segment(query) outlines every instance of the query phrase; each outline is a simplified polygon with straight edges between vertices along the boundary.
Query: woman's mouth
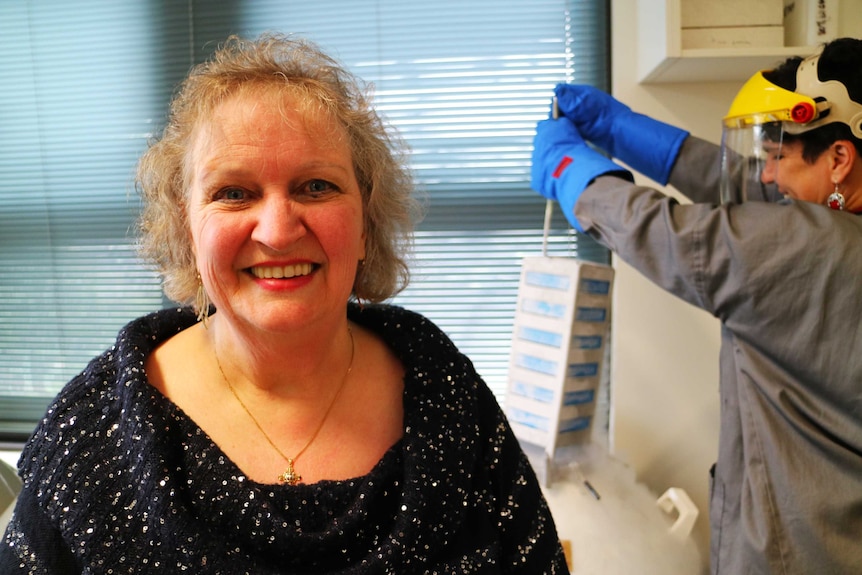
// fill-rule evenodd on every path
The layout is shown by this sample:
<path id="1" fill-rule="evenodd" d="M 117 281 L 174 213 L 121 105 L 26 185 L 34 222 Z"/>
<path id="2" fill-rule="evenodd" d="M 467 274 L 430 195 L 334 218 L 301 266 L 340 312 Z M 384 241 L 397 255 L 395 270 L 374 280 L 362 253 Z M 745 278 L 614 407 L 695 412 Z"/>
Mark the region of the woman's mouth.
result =
<path id="1" fill-rule="evenodd" d="M 309 275 L 312 271 L 314 267 L 312 263 L 300 263 L 300 264 L 277 266 L 254 266 L 249 269 L 250 273 L 257 278 L 262 279 L 286 279 Z"/>

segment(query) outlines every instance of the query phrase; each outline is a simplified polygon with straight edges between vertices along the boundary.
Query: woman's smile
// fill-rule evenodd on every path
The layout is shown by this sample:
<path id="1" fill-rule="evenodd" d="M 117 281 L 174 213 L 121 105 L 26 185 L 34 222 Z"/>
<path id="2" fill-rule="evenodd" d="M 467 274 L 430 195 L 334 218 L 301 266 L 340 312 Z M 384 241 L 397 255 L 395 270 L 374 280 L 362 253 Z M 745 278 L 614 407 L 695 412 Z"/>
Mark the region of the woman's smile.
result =
<path id="1" fill-rule="evenodd" d="M 298 264 L 277 266 L 270 266 L 266 265 L 260 266 L 256 266 L 249 268 L 249 272 L 258 279 L 288 279 L 300 276 L 306 276 L 312 273 L 316 266 L 310 263 L 302 263 Z"/>

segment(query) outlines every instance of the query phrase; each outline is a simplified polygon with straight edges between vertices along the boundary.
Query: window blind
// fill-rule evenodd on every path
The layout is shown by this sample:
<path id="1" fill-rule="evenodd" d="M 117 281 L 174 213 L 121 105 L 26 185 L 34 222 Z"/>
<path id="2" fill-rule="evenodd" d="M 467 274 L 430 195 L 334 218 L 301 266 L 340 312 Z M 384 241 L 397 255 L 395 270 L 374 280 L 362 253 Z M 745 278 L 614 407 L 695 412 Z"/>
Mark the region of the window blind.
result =
<path id="1" fill-rule="evenodd" d="M 54 393 L 92 358 L 110 345 L 118 329 L 129 319 L 162 306 L 158 279 L 137 261 L 129 231 L 137 207 L 132 189 L 132 170 L 157 112 L 169 91 L 158 95 L 157 64 L 152 55 L 156 45 L 150 29 L 142 24 L 152 17 L 146 3 L 31 1 L 0 2 L 0 136 L 0 417 L 5 432 L 28 433 Z"/>
<path id="2" fill-rule="evenodd" d="M 412 284 L 393 301 L 424 314 L 446 330 L 502 400 L 522 256 L 541 253 L 544 201 L 528 188 L 534 124 L 547 116 L 553 85 L 564 80 L 606 86 L 608 76 L 606 1 L 540 0 L 411 3 L 385 0 L 312 3 L 288 0 L 156 2 L 116 3 L 109 0 L 13 0 L 0 4 L 0 76 L 8 80 L 0 98 L 0 430 L 27 434 L 51 397 L 94 356 L 111 345 L 118 329 L 129 320 L 165 305 L 157 277 L 136 259 L 131 228 L 138 207 L 131 181 L 135 163 L 149 136 L 161 126 L 171 91 L 193 63 L 203 60 L 230 33 L 251 37 L 270 29 L 311 38 L 374 87 L 376 107 L 411 145 L 411 163 L 426 201 L 426 216 L 417 228 Z M 548 253 L 607 262 L 607 252 L 589 239 L 573 232 L 556 209 Z"/>

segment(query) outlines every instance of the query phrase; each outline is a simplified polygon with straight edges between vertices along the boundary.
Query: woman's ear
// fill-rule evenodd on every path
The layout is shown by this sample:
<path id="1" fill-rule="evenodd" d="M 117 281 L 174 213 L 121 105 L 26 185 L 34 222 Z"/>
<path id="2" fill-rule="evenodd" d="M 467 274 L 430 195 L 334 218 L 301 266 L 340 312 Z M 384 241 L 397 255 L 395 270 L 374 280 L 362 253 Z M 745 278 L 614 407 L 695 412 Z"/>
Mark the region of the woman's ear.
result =
<path id="1" fill-rule="evenodd" d="M 833 176 L 833 181 L 842 182 L 853 168 L 858 156 L 858 153 L 853 143 L 847 140 L 837 140 L 830 146 L 831 158 L 831 168 Z"/>

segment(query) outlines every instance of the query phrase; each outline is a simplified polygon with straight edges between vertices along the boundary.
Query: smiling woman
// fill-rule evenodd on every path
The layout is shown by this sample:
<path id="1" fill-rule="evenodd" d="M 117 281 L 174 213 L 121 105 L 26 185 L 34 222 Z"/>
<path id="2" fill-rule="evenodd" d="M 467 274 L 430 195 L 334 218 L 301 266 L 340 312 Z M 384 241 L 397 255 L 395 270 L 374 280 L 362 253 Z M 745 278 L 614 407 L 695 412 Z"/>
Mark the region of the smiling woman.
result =
<path id="1" fill-rule="evenodd" d="M 422 315 L 379 302 L 395 294 L 406 282 L 405 248 L 409 243 L 414 206 L 412 177 L 402 162 L 400 139 L 388 131 L 355 78 L 311 42 L 269 34 L 251 42 L 232 36 L 211 60 L 195 68 L 177 92 L 165 130 L 142 157 L 137 174 L 144 204 L 141 229 L 143 253 L 156 263 L 171 297 L 187 306 L 153 313 L 125 326 L 112 348 L 96 358 L 61 391 L 24 450 L 20 467 L 25 484 L 0 550 L 0 573 L 97 573 L 105 564 L 137 574 L 163 572 L 164 566 L 196 573 L 410 573 L 414 572 L 569 573 L 555 527 L 535 476 L 490 389 L 443 332 Z"/>

